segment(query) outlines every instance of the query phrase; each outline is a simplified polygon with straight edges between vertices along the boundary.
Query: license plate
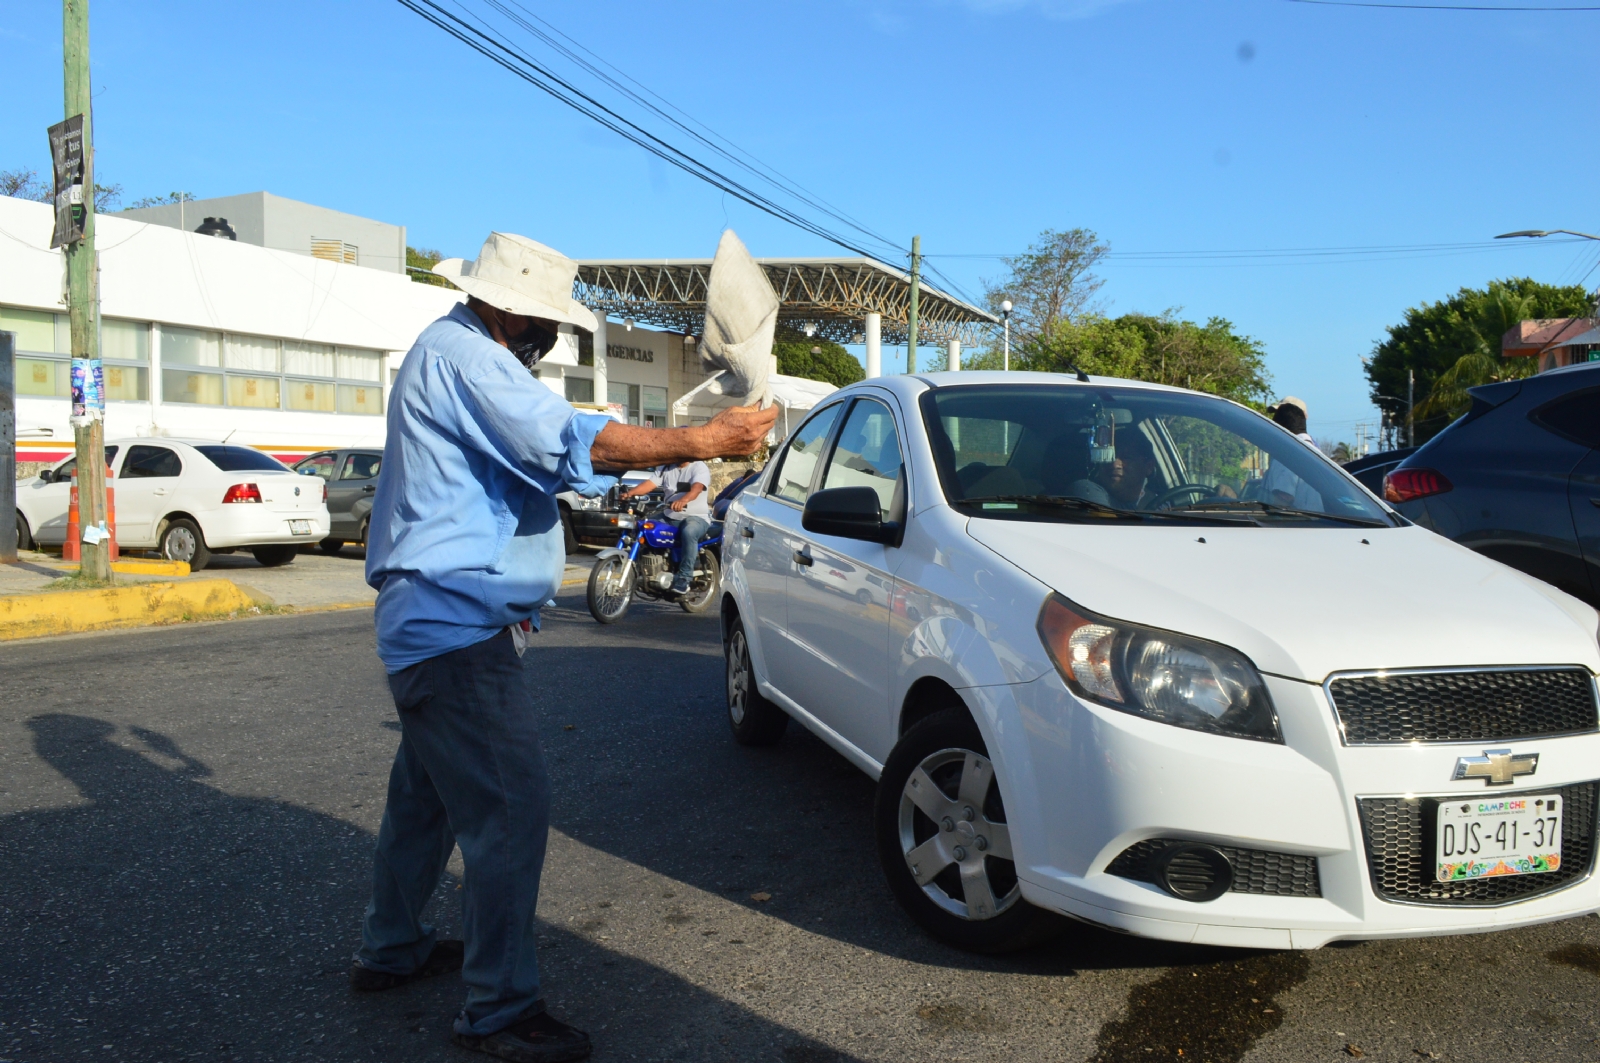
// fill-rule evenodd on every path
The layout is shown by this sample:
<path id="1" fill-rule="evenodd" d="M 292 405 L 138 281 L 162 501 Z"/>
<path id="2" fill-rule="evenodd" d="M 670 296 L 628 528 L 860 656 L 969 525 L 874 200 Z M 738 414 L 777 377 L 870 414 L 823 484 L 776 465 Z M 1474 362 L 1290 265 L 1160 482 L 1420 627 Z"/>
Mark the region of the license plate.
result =
<path id="1" fill-rule="evenodd" d="M 1436 878 L 1441 882 L 1500 876 L 1544 873 L 1558 870 L 1561 865 L 1561 820 L 1563 799 L 1557 795 L 1520 795 L 1501 797 L 1483 797 L 1439 803 L 1436 848 Z"/>
<path id="2" fill-rule="evenodd" d="M 308 520 L 289 520 L 291 534 L 298 535 L 307 535 L 311 533 L 311 522 Z"/>

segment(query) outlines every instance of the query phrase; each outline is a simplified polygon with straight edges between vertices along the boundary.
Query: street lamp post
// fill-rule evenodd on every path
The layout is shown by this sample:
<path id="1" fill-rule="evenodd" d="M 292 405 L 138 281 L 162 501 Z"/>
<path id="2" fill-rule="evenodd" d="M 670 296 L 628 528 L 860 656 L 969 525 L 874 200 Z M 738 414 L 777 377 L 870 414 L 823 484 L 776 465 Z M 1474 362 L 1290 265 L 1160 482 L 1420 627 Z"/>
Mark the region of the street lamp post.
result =
<path id="1" fill-rule="evenodd" d="M 1004 330 L 1003 349 L 1003 367 L 1005 371 L 1009 371 L 1009 320 L 1013 307 L 1012 301 L 1004 300 L 1000 307 Z"/>
<path id="2" fill-rule="evenodd" d="M 1539 238 L 1556 234 L 1569 235 L 1590 240 L 1600 241 L 1600 235 L 1565 229 L 1554 230 L 1522 230 L 1498 235 L 1494 239 L 1520 238 L 1518 237 Z M 1600 287 L 1597 287 L 1594 298 L 1595 304 L 1594 312 L 1600 316 Z"/>

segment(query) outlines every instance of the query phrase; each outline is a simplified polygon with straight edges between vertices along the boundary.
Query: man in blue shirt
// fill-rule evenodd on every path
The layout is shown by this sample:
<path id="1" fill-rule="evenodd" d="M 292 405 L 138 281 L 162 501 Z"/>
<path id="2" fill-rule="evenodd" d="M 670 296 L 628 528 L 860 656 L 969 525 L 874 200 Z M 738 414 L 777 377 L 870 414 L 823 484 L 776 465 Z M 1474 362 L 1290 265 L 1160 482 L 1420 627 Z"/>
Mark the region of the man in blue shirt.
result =
<path id="1" fill-rule="evenodd" d="M 618 424 L 607 416 L 580 414 L 533 377 L 530 369 L 555 345 L 561 323 L 594 331 L 593 313 L 571 298 L 577 263 L 524 237 L 494 232 L 473 263 L 450 259 L 434 269 L 468 293 L 468 300 L 425 329 L 406 357 L 392 388 L 385 453 L 370 518 L 366 576 L 379 593 L 375 611 L 378 645 L 403 728 L 377 844 L 372 897 L 349 982 L 356 990 L 380 990 L 460 968 L 468 998 L 453 1027 L 456 1044 L 522 1063 L 550 1063 L 587 1057 L 589 1038 L 545 1012 L 535 952 L 534 916 L 548 830 L 549 786 L 529 695 L 510 629 L 537 619 L 560 585 L 566 554 L 555 494 L 568 489 L 595 496 L 615 482 L 595 466 L 619 469 L 754 452 L 775 420 L 776 410 L 735 409 L 695 428 L 656 429 Z M 421 914 L 457 844 L 464 858 L 464 942 L 440 941 Z"/>

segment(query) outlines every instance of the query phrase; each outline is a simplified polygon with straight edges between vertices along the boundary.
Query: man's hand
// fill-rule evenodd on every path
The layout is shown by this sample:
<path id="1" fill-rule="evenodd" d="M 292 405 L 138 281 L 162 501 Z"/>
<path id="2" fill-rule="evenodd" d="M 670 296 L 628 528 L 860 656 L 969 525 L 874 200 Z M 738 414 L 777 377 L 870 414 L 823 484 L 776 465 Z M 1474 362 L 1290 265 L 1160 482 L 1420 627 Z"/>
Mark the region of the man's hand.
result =
<path id="1" fill-rule="evenodd" d="M 760 410 L 750 407 L 735 407 L 723 411 L 705 425 L 682 428 L 653 428 L 612 423 L 605 425 L 596 437 L 591 448 L 591 459 L 596 468 L 625 470 L 714 457 L 742 458 L 756 451 L 777 419 L 777 407 Z"/>
<path id="2" fill-rule="evenodd" d="M 682 512 L 686 507 L 689 501 L 685 498 L 680 498 L 670 503 L 670 508 L 676 512 Z"/>

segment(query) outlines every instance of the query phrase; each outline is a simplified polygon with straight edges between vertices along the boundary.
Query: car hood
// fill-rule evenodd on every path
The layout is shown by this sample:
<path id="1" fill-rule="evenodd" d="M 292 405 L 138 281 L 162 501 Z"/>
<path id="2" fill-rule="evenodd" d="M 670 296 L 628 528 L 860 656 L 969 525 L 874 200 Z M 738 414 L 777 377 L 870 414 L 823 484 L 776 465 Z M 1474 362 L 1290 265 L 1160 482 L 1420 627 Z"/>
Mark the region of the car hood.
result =
<path id="1" fill-rule="evenodd" d="M 1596 613 L 1581 602 L 1421 528 L 1350 528 L 1085 525 L 970 519 L 968 534 L 1035 578 L 1088 609 L 1106 616 L 1181 632 L 1231 645 L 1248 655 L 1262 671 L 1319 683 L 1336 670 L 1560 663 L 1600 668 Z"/>

